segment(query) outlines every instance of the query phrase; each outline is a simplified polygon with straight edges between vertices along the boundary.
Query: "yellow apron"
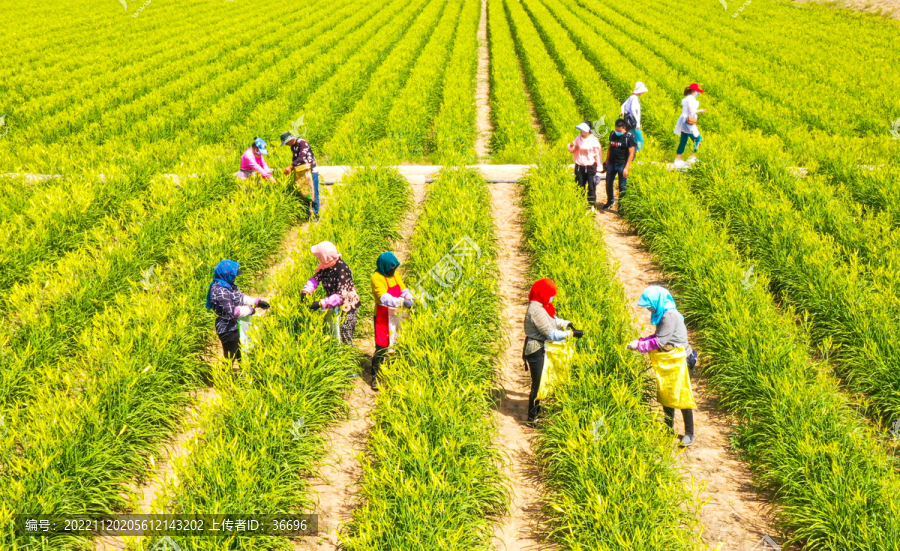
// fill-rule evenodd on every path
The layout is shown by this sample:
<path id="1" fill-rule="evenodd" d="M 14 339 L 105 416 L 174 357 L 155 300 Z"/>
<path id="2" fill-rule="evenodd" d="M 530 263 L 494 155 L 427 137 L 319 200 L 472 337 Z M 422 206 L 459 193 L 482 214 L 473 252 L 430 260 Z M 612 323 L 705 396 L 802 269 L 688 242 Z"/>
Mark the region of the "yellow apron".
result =
<path id="1" fill-rule="evenodd" d="M 544 400 L 551 396 L 557 388 L 561 387 L 569 378 L 571 364 L 575 354 L 574 346 L 569 339 L 562 342 L 545 342 L 545 359 L 536 400 Z"/>
<path id="2" fill-rule="evenodd" d="M 649 353 L 651 364 L 656 377 L 658 389 L 658 400 L 660 404 L 666 407 L 678 409 L 696 409 L 696 404 L 693 398 L 689 373 L 686 360 L 686 352 L 684 348 L 678 347 L 670 351 L 654 350 Z"/>

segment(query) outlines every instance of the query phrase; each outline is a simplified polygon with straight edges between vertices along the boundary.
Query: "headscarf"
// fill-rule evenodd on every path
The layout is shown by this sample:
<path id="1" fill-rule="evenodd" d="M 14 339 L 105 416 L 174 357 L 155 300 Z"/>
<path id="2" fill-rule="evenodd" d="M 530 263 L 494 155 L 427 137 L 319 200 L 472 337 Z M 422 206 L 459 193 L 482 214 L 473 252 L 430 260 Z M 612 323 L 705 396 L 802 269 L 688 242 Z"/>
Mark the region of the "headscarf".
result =
<path id="1" fill-rule="evenodd" d="M 376 265 L 377 265 L 376 271 L 383 276 L 388 277 L 389 273 L 400 265 L 400 263 L 396 256 L 391 252 L 384 252 L 378 257 Z"/>
<path id="2" fill-rule="evenodd" d="M 321 270 L 333 267 L 341 256 L 338 252 L 335 245 L 329 241 L 325 241 L 313 246 L 311 249 L 312 254 L 319 260 L 319 263 L 315 270 L 317 272 Z"/>
<path id="3" fill-rule="evenodd" d="M 638 306 L 648 308 L 654 308 L 651 317 L 651 323 L 658 326 L 664 314 L 669 310 L 677 310 L 674 299 L 668 290 L 660 286 L 649 286 L 643 292 L 638 302 Z"/>
<path id="4" fill-rule="evenodd" d="M 555 317 L 555 306 L 551 303 L 551 299 L 557 294 L 557 289 L 556 285 L 551 279 L 545 278 L 534 283 L 529 294 L 529 301 L 534 302 L 539 302 L 551 317 Z"/>
<path id="5" fill-rule="evenodd" d="M 233 288 L 235 278 L 240 274 L 239 262 L 225 259 L 219 262 L 214 270 L 214 278 L 209 287 L 206 304 L 207 310 L 212 308 L 211 294 L 212 288 L 216 283 L 228 289 Z"/>

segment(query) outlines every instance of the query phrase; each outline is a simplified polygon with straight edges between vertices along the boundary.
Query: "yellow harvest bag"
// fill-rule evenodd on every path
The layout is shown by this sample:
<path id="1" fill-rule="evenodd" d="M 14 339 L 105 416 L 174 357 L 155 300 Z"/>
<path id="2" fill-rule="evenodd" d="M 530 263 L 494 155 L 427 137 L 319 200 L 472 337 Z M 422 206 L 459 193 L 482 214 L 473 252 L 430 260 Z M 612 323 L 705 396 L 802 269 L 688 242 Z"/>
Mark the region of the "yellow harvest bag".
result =
<path id="1" fill-rule="evenodd" d="M 554 392 L 558 388 L 568 380 L 570 372 L 570 367 L 575 355 L 574 345 L 568 340 L 561 342 L 545 342 L 545 359 L 536 400 L 543 400 L 549 398 Z"/>
<path id="2" fill-rule="evenodd" d="M 658 391 L 658 401 L 662 406 L 678 409 L 696 409 L 696 404 L 693 397 L 689 373 L 686 360 L 686 352 L 684 348 L 679 347 L 670 351 L 654 350 L 649 353 L 651 364 L 656 376 Z"/>

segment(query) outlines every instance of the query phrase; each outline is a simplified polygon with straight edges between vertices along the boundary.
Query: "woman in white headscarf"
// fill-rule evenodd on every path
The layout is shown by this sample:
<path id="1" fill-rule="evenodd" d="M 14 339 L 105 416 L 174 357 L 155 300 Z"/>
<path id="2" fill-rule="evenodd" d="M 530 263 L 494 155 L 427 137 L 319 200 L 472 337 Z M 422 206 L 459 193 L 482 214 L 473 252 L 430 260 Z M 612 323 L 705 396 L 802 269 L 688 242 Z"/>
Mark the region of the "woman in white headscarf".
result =
<path id="1" fill-rule="evenodd" d="M 303 295 L 309 296 L 313 294 L 321 283 L 327 297 L 311 303 L 310 310 L 315 310 L 340 307 L 343 318 L 340 328 L 341 343 L 352 344 L 355 330 L 360 299 L 355 286 L 351 270 L 341 257 L 334 244 L 328 241 L 324 241 L 311 248 L 311 252 L 319 261 L 314 274 L 308 281 L 302 291 Z"/>
<path id="2" fill-rule="evenodd" d="M 644 142 L 642 131 L 641 116 L 641 106 L 639 97 L 648 91 L 644 83 L 640 81 L 636 83 L 633 93 L 621 106 L 621 116 L 626 122 L 626 130 L 632 133 L 636 142 L 636 150 L 638 153 L 642 149 Z"/>

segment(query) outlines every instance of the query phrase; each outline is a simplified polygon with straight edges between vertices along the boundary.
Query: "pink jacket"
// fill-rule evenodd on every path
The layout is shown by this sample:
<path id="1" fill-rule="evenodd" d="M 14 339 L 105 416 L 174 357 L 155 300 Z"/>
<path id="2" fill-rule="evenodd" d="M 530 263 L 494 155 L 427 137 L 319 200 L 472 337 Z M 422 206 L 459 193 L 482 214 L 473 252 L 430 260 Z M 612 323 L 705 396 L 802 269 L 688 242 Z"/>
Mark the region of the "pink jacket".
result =
<path id="1" fill-rule="evenodd" d="M 271 170 L 267 165 L 263 156 L 254 156 L 252 148 L 248 148 L 241 158 L 241 162 L 240 169 L 243 171 L 255 171 L 265 178 L 271 177 Z"/>
<path id="2" fill-rule="evenodd" d="M 602 149 L 600 143 L 596 137 L 592 135 L 585 140 L 580 134 L 574 141 L 567 146 L 568 150 L 573 153 L 573 159 L 576 165 L 585 166 L 598 166 L 602 161 Z"/>

